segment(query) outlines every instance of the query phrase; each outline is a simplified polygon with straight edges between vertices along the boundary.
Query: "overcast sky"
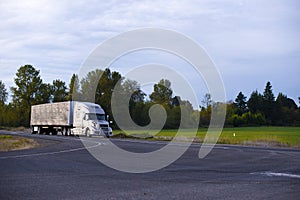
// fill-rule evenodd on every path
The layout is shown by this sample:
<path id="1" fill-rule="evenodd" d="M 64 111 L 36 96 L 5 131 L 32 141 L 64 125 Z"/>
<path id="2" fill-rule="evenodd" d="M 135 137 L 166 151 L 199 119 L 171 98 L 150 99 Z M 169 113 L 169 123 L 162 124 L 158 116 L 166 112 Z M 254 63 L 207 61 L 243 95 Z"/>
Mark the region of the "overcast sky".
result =
<path id="1" fill-rule="evenodd" d="M 248 97 L 254 89 L 263 92 L 267 80 L 272 83 L 275 95 L 282 92 L 292 98 L 298 103 L 300 80 L 299 76 L 300 72 L 300 0 L 278 0 L 274 1 L 264 0 L 252 0 L 246 1 L 240 0 L 225 0 L 215 1 L 211 0 L 195 1 L 155 1 L 73 1 L 61 0 L 57 1 L 45 0 L 30 1 L 0 0 L 0 78 L 8 88 L 13 85 L 13 79 L 18 68 L 23 65 L 30 64 L 41 71 L 41 76 L 45 82 L 50 82 L 55 79 L 61 79 L 68 84 L 73 73 L 77 73 L 84 61 L 93 49 L 104 41 L 125 31 L 146 27 L 163 28 L 177 31 L 191 38 L 204 47 L 218 68 L 223 79 L 228 100 L 234 99 L 240 90 Z M 122 71 L 119 65 L 118 70 Z M 126 62 L 130 62 L 129 58 Z"/>

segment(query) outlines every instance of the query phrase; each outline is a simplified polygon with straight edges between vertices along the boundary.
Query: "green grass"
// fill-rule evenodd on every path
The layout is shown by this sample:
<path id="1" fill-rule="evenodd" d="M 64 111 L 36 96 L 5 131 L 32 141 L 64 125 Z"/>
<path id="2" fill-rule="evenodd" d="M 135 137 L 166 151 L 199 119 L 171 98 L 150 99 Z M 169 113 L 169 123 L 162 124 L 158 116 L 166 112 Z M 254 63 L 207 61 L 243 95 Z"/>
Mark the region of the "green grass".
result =
<path id="1" fill-rule="evenodd" d="M 0 135 L 0 140 L 12 139 L 12 136 L 10 135 Z"/>
<path id="2" fill-rule="evenodd" d="M 300 127 L 243 127 L 239 128 L 224 128 L 218 140 L 218 143 L 223 144 L 236 144 L 249 145 L 272 146 L 300 147 Z M 137 136 L 142 133 L 142 138 L 148 138 L 152 139 L 165 140 L 171 140 L 176 134 L 178 130 L 161 130 L 160 132 L 154 135 L 153 133 L 149 133 L 146 131 L 129 131 L 126 135 L 132 135 Z M 206 135 L 208 129 L 202 128 L 198 130 L 196 135 L 197 141 L 202 141 Z M 187 129 L 182 135 L 187 139 L 193 139 L 193 133 Z M 154 136 L 153 138 L 150 136 Z"/>
<path id="3" fill-rule="evenodd" d="M 220 143 L 239 144 L 264 143 L 277 146 L 296 146 L 300 147 L 300 127 L 248 127 L 242 128 L 225 128 L 223 131 L 219 140 L 219 144 Z M 236 133 L 234 138 L 233 133 Z"/>

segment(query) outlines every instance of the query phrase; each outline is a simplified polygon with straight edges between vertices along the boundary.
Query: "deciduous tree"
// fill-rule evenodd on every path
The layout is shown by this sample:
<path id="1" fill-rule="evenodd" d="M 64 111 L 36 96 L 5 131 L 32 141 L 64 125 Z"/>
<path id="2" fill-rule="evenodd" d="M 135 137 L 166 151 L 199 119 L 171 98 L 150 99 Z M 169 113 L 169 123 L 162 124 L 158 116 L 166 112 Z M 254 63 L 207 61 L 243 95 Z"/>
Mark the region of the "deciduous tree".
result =
<path id="1" fill-rule="evenodd" d="M 158 82 L 158 83 L 154 85 L 154 91 L 151 93 L 150 98 L 152 102 L 163 105 L 167 105 L 167 106 L 171 105 L 172 94 L 173 92 L 171 88 L 171 83 L 170 81 L 166 79 L 163 79 Z"/>
<path id="2" fill-rule="evenodd" d="M 211 94 L 210 93 L 206 93 L 203 98 L 201 102 L 202 103 L 202 107 L 206 109 L 208 109 L 209 106 L 211 106 L 213 101 L 212 100 Z"/>

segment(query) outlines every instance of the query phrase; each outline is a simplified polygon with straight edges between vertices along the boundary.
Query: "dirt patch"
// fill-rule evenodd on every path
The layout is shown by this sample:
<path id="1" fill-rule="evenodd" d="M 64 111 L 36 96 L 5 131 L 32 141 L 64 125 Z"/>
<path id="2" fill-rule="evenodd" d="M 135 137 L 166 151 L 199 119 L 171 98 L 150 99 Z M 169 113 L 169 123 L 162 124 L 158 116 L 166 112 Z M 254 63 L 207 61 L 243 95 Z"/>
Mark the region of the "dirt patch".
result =
<path id="1" fill-rule="evenodd" d="M 152 139 L 153 137 L 153 136 L 147 133 L 138 134 L 134 134 L 128 135 L 121 132 L 117 134 L 115 134 L 112 136 L 110 137 L 115 138 L 120 138 L 135 139 Z"/>
<path id="2" fill-rule="evenodd" d="M 0 151 L 12 151 L 17 150 L 33 148 L 41 146 L 40 145 L 38 142 L 33 139 L 18 136 L 8 135 L 0 135 Z"/>
<path id="3" fill-rule="evenodd" d="M 31 129 L 26 127 L 1 127 L 0 125 L 0 130 L 8 131 L 23 132 L 27 133 L 31 133 Z"/>
<path id="4" fill-rule="evenodd" d="M 243 145 L 252 146 L 268 147 L 289 147 L 289 145 L 287 144 L 285 144 L 275 140 L 257 140 L 255 141 L 245 141 L 244 140 Z"/>

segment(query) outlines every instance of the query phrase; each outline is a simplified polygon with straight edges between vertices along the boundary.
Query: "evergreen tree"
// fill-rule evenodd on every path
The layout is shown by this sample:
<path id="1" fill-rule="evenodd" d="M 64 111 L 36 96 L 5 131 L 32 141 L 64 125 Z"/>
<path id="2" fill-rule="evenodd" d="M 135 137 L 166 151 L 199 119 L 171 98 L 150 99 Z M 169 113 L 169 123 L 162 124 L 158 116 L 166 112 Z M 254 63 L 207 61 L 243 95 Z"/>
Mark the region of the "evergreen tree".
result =
<path id="1" fill-rule="evenodd" d="M 8 95 L 7 91 L 5 87 L 5 85 L 0 79 L 0 104 L 4 104 L 7 100 Z"/>
<path id="2" fill-rule="evenodd" d="M 272 90 L 272 86 L 270 82 L 267 82 L 265 89 L 263 94 L 264 100 L 270 103 L 273 103 L 275 101 L 275 97 Z"/>
<path id="3" fill-rule="evenodd" d="M 293 125 L 298 123 L 295 123 L 295 119 L 297 119 L 297 114 L 296 109 L 297 111 L 297 106 L 295 102 L 291 99 L 289 98 L 285 95 L 281 93 L 279 93 L 276 99 L 272 117 L 273 123 L 275 125 Z"/>
<path id="4" fill-rule="evenodd" d="M 246 102 L 247 97 L 241 92 L 239 92 L 238 96 L 236 98 L 234 103 L 235 109 L 235 113 L 236 113 L 241 116 L 242 114 L 247 112 L 247 100 Z"/>
<path id="5" fill-rule="evenodd" d="M 279 107 L 285 107 L 291 109 L 297 109 L 297 105 L 294 101 L 293 99 L 287 97 L 287 95 L 284 95 L 284 94 L 280 92 L 277 97 L 276 100 L 276 106 Z"/>
<path id="6" fill-rule="evenodd" d="M 65 101 L 67 98 L 67 88 L 65 82 L 64 82 L 60 80 L 54 80 L 52 85 L 51 88 L 53 97 L 52 101 L 54 102 L 58 102 Z"/>
<path id="7" fill-rule="evenodd" d="M 36 104 L 48 103 L 52 101 L 52 88 L 50 84 L 48 83 L 42 83 L 40 86 L 38 91 L 37 92 L 35 100 L 36 100 Z"/>
<path id="8" fill-rule="evenodd" d="M 6 116 L 7 118 L 6 108 L 5 101 L 6 103 L 8 93 L 7 92 L 5 86 L 5 85 L 0 79 L 0 127 L 6 125 Z"/>
<path id="9" fill-rule="evenodd" d="M 80 86 L 78 76 L 79 75 L 73 74 L 70 81 L 69 87 L 69 91 L 67 99 L 70 101 L 72 100 L 76 100 L 80 99 Z"/>
<path id="10" fill-rule="evenodd" d="M 11 87 L 12 94 L 13 100 L 13 104 L 20 110 L 18 120 L 19 118 L 19 124 L 25 126 L 29 126 L 29 121 L 30 111 L 31 105 L 37 104 L 39 102 L 37 101 L 39 94 L 39 90 L 42 84 L 42 80 L 40 76 L 40 71 L 35 69 L 33 66 L 29 65 L 24 65 L 19 68 L 16 74 L 16 78 L 14 80 L 16 87 Z"/>
<path id="11" fill-rule="evenodd" d="M 263 111 L 263 102 L 264 100 L 262 95 L 256 90 L 257 91 L 252 92 L 248 101 L 247 104 L 250 111 L 250 112 L 255 113 L 259 113 Z"/>
<path id="12" fill-rule="evenodd" d="M 272 86 L 270 82 L 267 82 L 263 95 L 263 112 L 266 117 L 267 120 L 269 120 L 269 123 L 272 123 L 272 119 L 273 111 L 275 107 L 275 97 L 272 90 Z"/>

